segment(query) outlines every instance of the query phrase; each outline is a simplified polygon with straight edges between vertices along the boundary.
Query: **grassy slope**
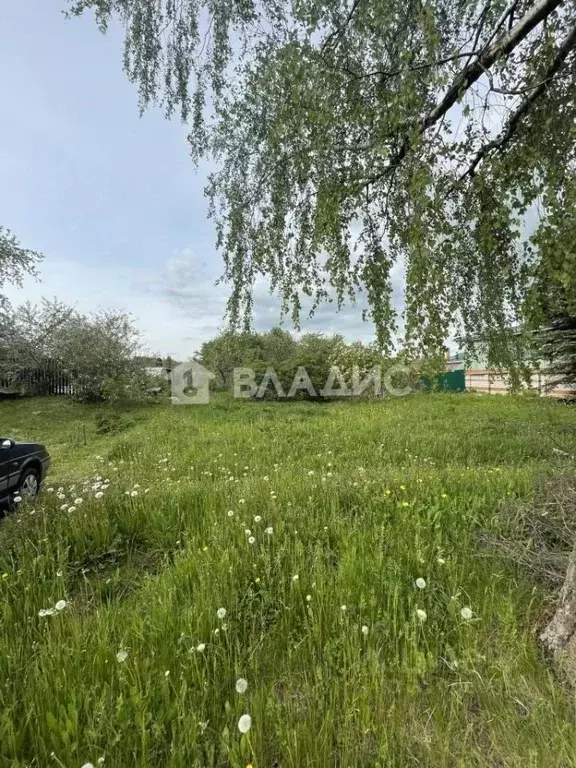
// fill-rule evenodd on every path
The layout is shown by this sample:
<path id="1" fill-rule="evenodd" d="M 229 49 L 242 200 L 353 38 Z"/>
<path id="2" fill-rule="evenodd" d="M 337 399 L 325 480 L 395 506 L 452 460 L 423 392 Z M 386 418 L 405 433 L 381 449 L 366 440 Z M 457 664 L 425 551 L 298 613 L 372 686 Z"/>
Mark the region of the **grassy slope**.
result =
<path id="1" fill-rule="evenodd" d="M 539 657 L 534 637 L 545 610 L 543 597 L 521 574 L 477 548 L 474 531 L 498 526 L 499 506 L 530 495 L 537 474 L 551 470 L 551 444 L 546 435 L 576 421 L 576 410 L 534 399 L 436 395 L 371 403 L 267 405 L 218 401 L 209 407 L 136 409 L 127 416 L 133 425 L 118 436 L 95 435 L 95 410 L 53 399 L 0 404 L 0 432 L 47 441 L 55 463 L 47 486 L 65 486 L 66 502 L 83 497 L 73 514 L 61 509 L 54 492 L 0 525 L 0 766 L 78 766 L 103 756 L 106 766 L 283 766 L 566 766 L 576 764 L 576 731 L 567 701 Z M 98 475 L 111 481 L 102 501 L 84 489 L 84 479 Z M 64 597 L 69 604 L 62 614 L 41 618 L 36 614 Z M 236 724 L 243 711 L 253 716 L 252 731 L 241 740 Z M 234 685 L 240 675 L 249 681 L 248 692 L 239 696 Z M 475 617 L 466 623 L 459 613 L 469 605 Z M 120 648 L 129 652 L 125 663 L 115 660 Z M 220 606 L 228 609 L 224 623 L 215 616 Z M 413 584 L 419 576 L 428 583 L 422 591 Z M 428 613 L 424 624 L 416 616 L 417 607 Z M 257 541 L 248 544 L 248 527 Z"/>

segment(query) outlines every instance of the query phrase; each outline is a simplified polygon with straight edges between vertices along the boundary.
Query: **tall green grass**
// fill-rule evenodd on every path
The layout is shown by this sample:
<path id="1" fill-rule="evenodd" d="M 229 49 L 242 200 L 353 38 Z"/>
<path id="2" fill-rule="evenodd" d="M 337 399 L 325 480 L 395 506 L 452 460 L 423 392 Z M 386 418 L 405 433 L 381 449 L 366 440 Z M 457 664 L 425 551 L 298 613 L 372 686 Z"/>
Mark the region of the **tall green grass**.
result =
<path id="1" fill-rule="evenodd" d="M 53 399 L 0 404 L 0 432 L 46 441 L 53 455 L 53 469 L 42 496 L 0 525 L 0 766 L 133 766 L 297 768 L 304 766 L 570 766 L 576 764 L 576 730 L 569 700 L 540 657 L 534 637 L 545 618 L 546 596 L 510 563 L 501 561 L 477 545 L 477 532 L 498 529 L 501 506 L 530 496 L 539 477 L 554 470 L 553 442 L 566 424 L 576 425 L 576 411 L 556 403 L 527 398 L 432 395 L 374 403 L 258 404 L 219 400 L 206 407 L 147 407 L 122 415 L 125 429 L 113 435 L 97 435 L 98 410 Z M 242 714 L 251 715 L 252 729 L 241 735 L 237 724 Z M 245 694 L 235 691 L 239 677 L 249 682 Z M 39 617 L 63 599 L 66 608 Z"/>

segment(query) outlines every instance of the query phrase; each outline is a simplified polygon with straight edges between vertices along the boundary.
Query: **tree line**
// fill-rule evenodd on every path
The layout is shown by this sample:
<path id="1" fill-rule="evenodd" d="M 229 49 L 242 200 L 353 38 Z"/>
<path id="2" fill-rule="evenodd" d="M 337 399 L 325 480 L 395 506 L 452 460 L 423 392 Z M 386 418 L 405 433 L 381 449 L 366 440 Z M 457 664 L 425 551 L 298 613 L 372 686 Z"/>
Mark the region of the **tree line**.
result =
<path id="1" fill-rule="evenodd" d="M 322 391 L 331 375 L 334 386 L 350 386 L 355 376 L 363 380 L 368 378 L 375 369 L 387 370 L 403 361 L 405 357 L 384 355 L 375 343 L 364 344 L 360 341 L 348 343 L 341 334 L 305 333 L 298 337 L 283 329 L 276 327 L 260 333 L 252 331 L 236 332 L 227 329 L 202 345 L 197 356 L 198 361 L 215 376 L 213 385 L 216 389 L 232 391 L 234 384 L 234 371 L 240 369 L 245 369 L 254 373 L 252 379 L 259 388 L 259 397 L 277 398 L 280 392 L 287 394 L 299 373 L 304 371 L 312 386 L 308 392 L 304 387 L 296 395 L 301 397 L 322 399 Z M 378 394 L 378 388 L 371 381 L 363 392 L 367 394 Z"/>

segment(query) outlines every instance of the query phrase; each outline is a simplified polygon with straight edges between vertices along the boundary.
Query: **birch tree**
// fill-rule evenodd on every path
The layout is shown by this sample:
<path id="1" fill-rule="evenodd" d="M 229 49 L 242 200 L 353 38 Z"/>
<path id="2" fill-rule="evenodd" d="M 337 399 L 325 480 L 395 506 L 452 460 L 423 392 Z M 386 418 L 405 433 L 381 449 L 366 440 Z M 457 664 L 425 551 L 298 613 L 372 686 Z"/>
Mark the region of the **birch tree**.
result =
<path id="1" fill-rule="evenodd" d="M 67 7 L 70 16 L 93 12 L 101 31 L 116 20 L 125 28 L 124 70 L 138 89 L 141 110 L 156 102 L 189 124 L 192 158 L 210 157 L 218 167 L 206 189 L 224 260 L 224 279 L 230 283 L 229 313 L 233 324 L 250 323 L 253 283 L 264 275 L 281 298 L 283 308 L 297 323 L 305 297 L 339 304 L 363 291 L 381 349 L 389 349 L 399 316 L 393 303 L 392 268 L 399 264 L 405 276 L 404 295 L 406 344 L 415 352 L 438 353 L 449 331 L 488 337 L 490 363 L 507 363 L 506 330 L 525 318 L 526 299 L 553 254 L 555 237 L 567 242 L 562 221 L 575 219 L 574 183 L 576 115 L 576 4 L 569 0 L 183 0 L 70 0 Z M 575 261 L 572 253 L 559 267 L 575 299 L 574 281 L 566 278 Z"/>

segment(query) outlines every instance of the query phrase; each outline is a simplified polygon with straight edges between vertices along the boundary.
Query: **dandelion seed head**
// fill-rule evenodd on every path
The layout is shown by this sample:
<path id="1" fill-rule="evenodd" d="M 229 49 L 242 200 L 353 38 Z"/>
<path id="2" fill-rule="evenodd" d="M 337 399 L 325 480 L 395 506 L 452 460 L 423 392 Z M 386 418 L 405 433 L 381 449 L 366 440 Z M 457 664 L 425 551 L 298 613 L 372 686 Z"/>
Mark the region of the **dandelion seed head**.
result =
<path id="1" fill-rule="evenodd" d="M 236 691 L 240 694 L 244 694 L 248 688 L 248 684 L 247 680 L 243 678 L 239 678 L 236 682 Z"/>
<path id="2" fill-rule="evenodd" d="M 367 625 L 363 625 L 361 628 L 361 631 L 364 636 L 367 636 L 369 633 L 369 629 Z"/>
<path id="3" fill-rule="evenodd" d="M 426 580 L 420 577 L 416 579 L 415 584 L 417 588 L 422 589 L 426 588 Z"/>
<path id="4" fill-rule="evenodd" d="M 426 621 L 427 617 L 426 611 L 422 609 L 418 609 L 417 608 L 416 613 L 418 617 L 422 622 Z"/>
<path id="5" fill-rule="evenodd" d="M 254 544 L 256 540 L 254 536 L 250 536 L 248 539 L 248 543 L 252 545 Z"/>
<path id="6" fill-rule="evenodd" d="M 244 734 L 249 732 L 251 728 L 252 722 L 251 716 L 248 714 L 243 714 L 240 718 L 238 722 L 238 728 L 240 732 Z"/>
<path id="7" fill-rule="evenodd" d="M 472 619 L 473 615 L 473 613 L 471 609 L 467 606 L 466 606 L 461 609 L 460 613 L 462 617 L 464 620 L 468 620 Z"/>
<path id="8" fill-rule="evenodd" d="M 199 643 L 196 647 L 196 651 L 200 653 L 203 653 L 206 647 L 207 646 L 203 643 Z"/>
<path id="9" fill-rule="evenodd" d="M 221 620 L 222 620 L 226 617 L 227 611 L 224 607 L 222 607 L 217 610 L 217 617 Z"/>
<path id="10" fill-rule="evenodd" d="M 60 612 L 61 611 L 65 609 L 68 603 L 64 600 L 59 600 L 55 605 L 55 609 Z"/>

